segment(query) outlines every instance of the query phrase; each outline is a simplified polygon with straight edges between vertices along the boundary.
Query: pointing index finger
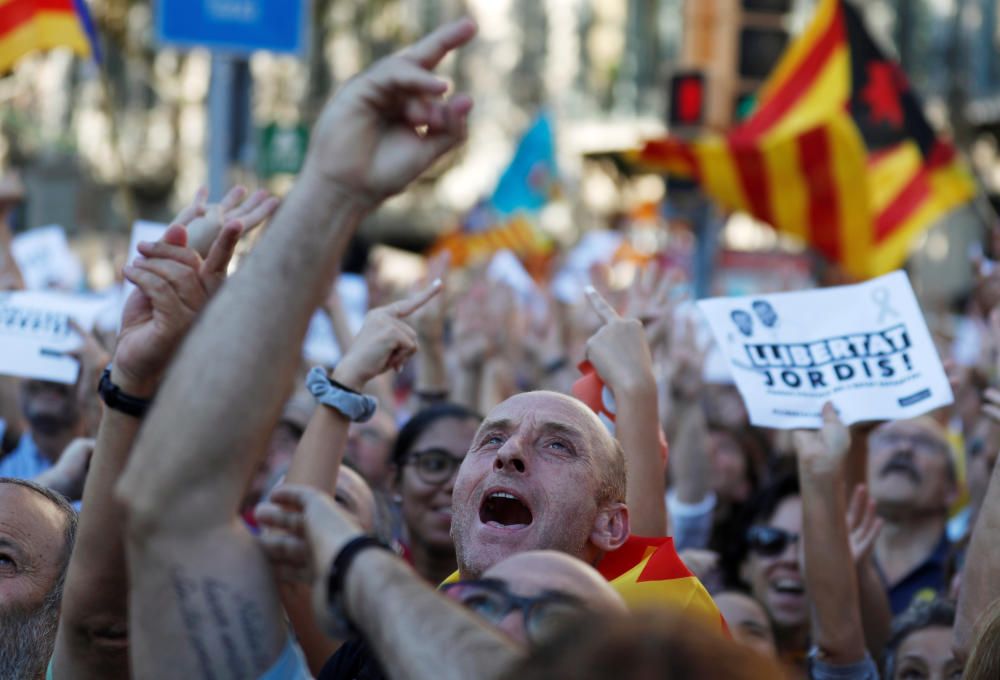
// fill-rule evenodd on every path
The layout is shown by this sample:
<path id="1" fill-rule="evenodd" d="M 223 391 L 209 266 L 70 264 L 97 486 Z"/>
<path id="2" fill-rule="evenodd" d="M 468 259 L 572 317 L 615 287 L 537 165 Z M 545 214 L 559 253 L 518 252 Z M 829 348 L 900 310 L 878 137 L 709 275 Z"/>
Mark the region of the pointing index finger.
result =
<path id="1" fill-rule="evenodd" d="M 407 57 L 412 59 L 424 68 L 432 69 L 452 50 L 463 45 L 473 37 L 478 29 L 474 21 L 468 17 L 443 25 L 407 49 L 402 53 Z"/>
<path id="2" fill-rule="evenodd" d="M 592 285 L 585 286 L 585 294 L 591 306 L 601 319 L 604 324 L 620 318 L 616 311 Z"/>
<path id="3" fill-rule="evenodd" d="M 389 306 L 389 312 L 398 318 L 404 318 L 412 314 L 423 306 L 440 292 L 443 286 L 440 278 L 437 278 L 427 287 L 404 300 L 395 303 Z"/>

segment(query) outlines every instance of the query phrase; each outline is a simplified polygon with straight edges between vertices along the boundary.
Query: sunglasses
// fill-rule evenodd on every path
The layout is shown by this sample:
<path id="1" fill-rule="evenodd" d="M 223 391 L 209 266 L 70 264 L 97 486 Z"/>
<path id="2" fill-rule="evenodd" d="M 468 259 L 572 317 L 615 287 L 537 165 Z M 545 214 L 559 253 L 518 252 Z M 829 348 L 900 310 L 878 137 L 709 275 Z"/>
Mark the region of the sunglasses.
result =
<path id="1" fill-rule="evenodd" d="M 451 478 L 459 468 L 464 458 L 458 457 L 443 449 L 434 448 L 412 453 L 406 458 L 406 465 L 412 466 L 421 480 L 428 484 L 442 484 Z"/>
<path id="2" fill-rule="evenodd" d="M 774 527 L 759 525 L 755 525 L 748 530 L 747 539 L 750 549 L 754 552 L 765 557 L 776 557 L 782 554 L 790 543 L 798 543 L 801 535 Z"/>
<path id="3" fill-rule="evenodd" d="M 547 591 L 533 597 L 522 597 L 512 593 L 505 582 L 498 579 L 478 579 L 447 584 L 441 587 L 441 591 L 494 625 L 498 625 L 511 611 L 518 610 L 522 612 L 524 629 L 530 642 L 536 643 L 548 638 L 586 611 L 585 605 L 577 598 L 558 591 Z"/>

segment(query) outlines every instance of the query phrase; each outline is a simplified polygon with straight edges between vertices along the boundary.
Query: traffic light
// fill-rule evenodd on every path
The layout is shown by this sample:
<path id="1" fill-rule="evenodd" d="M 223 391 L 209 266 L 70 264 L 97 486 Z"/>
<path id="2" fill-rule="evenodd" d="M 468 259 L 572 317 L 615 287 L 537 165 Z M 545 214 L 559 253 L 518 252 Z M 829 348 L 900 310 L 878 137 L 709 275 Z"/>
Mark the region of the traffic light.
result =
<path id="1" fill-rule="evenodd" d="M 703 75 L 701 125 L 709 129 L 724 130 L 740 120 L 752 106 L 752 97 L 768 77 L 788 46 L 790 39 L 785 20 L 793 5 L 793 0 L 684 0 L 684 37 L 681 55 L 682 74 L 697 71 Z M 673 126 L 678 112 L 672 103 L 668 118 Z M 671 79 L 671 102 L 677 100 Z"/>
<path id="2" fill-rule="evenodd" d="M 751 26 L 745 26 L 741 29 L 739 39 L 738 74 L 741 80 L 762 81 L 766 79 L 788 45 L 790 35 L 782 28 Z"/>
<path id="3" fill-rule="evenodd" d="M 669 91 L 670 95 L 668 121 L 671 128 L 701 126 L 705 119 L 706 90 L 705 75 L 699 71 L 678 72 L 671 76 Z"/>
<path id="4" fill-rule="evenodd" d="M 738 33 L 737 75 L 740 80 L 740 91 L 745 92 L 751 89 L 755 89 L 768 77 L 787 47 L 790 37 L 785 25 L 786 16 L 791 8 L 791 0 L 742 0 Z"/>

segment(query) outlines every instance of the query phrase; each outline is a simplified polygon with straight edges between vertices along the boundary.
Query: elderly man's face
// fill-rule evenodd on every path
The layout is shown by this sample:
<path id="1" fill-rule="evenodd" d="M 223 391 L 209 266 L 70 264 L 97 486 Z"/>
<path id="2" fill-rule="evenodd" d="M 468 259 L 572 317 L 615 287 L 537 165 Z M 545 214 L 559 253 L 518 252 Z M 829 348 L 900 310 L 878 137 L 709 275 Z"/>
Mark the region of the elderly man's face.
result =
<path id="1" fill-rule="evenodd" d="M 549 549 L 567 553 L 590 563 L 599 554 L 590 540 L 600 509 L 597 497 L 603 472 L 612 466 L 613 442 L 600 423 L 577 401 L 551 393 L 538 392 L 517 395 L 497 406 L 481 426 L 454 483 L 452 532 L 460 571 L 465 578 L 475 577 L 505 558 L 521 551 Z"/>
<path id="2" fill-rule="evenodd" d="M 870 492 L 881 512 L 930 513 L 945 513 L 954 497 L 956 486 L 952 474 L 952 465 L 947 445 L 931 429 L 916 421 L 894 421 L 881 426 L 871 434 L 869 441 L 868 478 Z"/>
<path id="3" fill-rule="evenodd" d="M 35 677 L 41 663 L 42 672 L 51 653 L 58 617 L 58 601 L 51 597 L 57 585 L 61 572 L 65 542 L 65 518 L 52 503 L 29 489 L 12 484 L 0 484 L 0 631 L 0 666 L 13 677 Z"/>

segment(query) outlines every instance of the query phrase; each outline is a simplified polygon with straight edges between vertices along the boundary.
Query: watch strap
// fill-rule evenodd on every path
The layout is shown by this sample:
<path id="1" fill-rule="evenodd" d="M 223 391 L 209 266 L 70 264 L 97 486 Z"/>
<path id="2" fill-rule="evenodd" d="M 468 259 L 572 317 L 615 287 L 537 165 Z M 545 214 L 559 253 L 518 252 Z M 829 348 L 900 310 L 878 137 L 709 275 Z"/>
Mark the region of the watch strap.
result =
<path id="1" fill-rule="evenodd" d="M 354 636 L 357 632 L 347 615 L 343 605 L 343 592 L 347 572 L 351 564 L 358 554 L 369 548 L 375 548 L 392 551 L 385 543 L 374 537 L 366 534 L 357 536 L 344 545 L 332 561 L 327 584 L 327 596 L 329 611 L 333 619 L 336 630 L 329 631 L 339 638 L 349 638 Z"/>
<path id="2" fill-rule="evenodd" d="M 137 418 L 143 418 L 152 404 L 152 400 L 133 396 L 122 391 L 120 387 L 113 383 L 111 379 L 111 367 L 107 366 L 102 374 L 98 386 L 98 392 L 105 404 L 110 408 Z"/>

